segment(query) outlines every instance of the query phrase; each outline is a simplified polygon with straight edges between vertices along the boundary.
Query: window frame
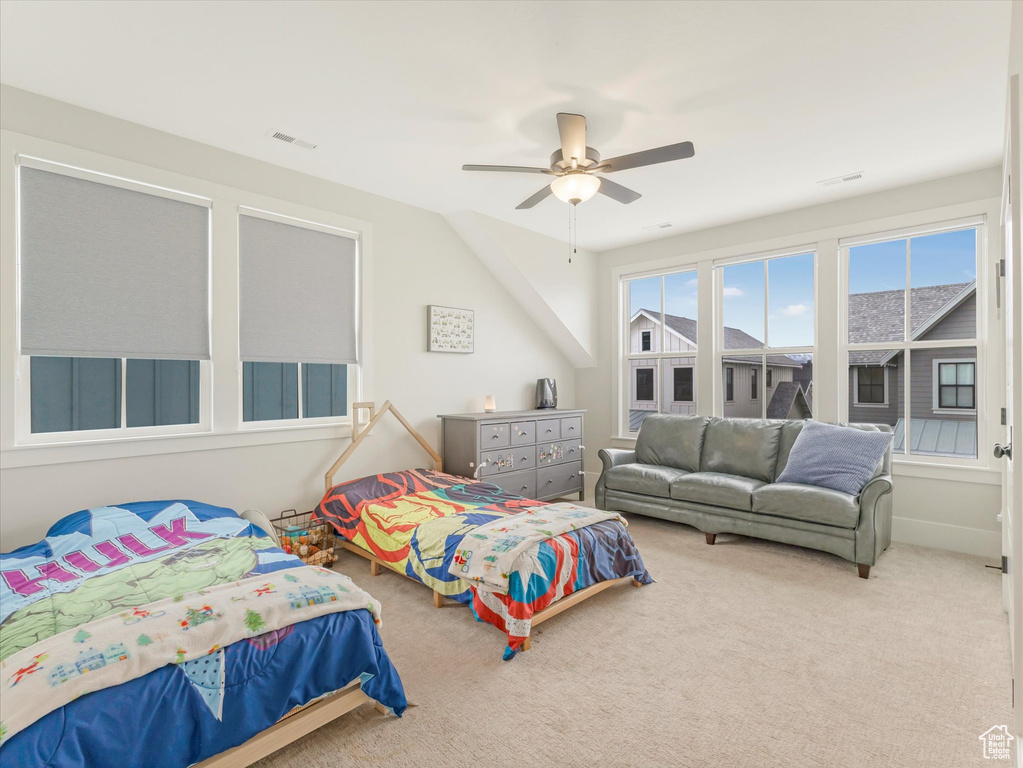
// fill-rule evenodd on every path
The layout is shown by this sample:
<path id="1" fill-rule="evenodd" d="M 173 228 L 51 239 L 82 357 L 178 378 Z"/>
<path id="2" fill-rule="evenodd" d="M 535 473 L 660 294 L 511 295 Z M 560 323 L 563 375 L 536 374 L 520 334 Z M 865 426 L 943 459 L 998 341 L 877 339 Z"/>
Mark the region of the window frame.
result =
<path id="1" fill-rule="evenodd" d="M 734 370 L 734 366 L 725 366 L 724 371 L 724 401 L 727 403 L 735 402 L 734 395 L 734 385 L 735 379 Z"/>
<path id="2" fill-rule="evenodd" d="M 932 360 L 932 412 L 936 414 L 955 414 L 972 415 L 977 413 L 977 393 L 979 388 L 977 384 L 977 371 L 978 367 L 976 358 L 945 358 Z M 973 390 L 973 397 L 974 407 L 970 408 L 952 407 L 940 407 L 940 390 L 942 386 L 939 380 L 940 369 L 941 365 L 957 365 L 957 380 L 956 389 L 968 386 Z M 958 366 L 963 364 L 973 365 L 973 385 L 958 385 Z"/>
<path id="3" fill-rule="evenodd" d="M 652 330 L 641 330 L 641 338 L 640 351 L 645 352 L 652 351 Z"/>
<path id="4" fill-rule="evenodd" d="M 765 379 L 765 388 L 770 390 L 773 386 L 773 371 L 771 366 L 766 366 Z"/>
<path id="5" fill-rule="evenodd" d="M 755 365 L 750 368 L 751 399 L 753 401 L 759 401 L 759 368 Z"/>
<path id="6" fill-rule="evenodd" d="M 877 366 L 856 365 L 855 368 L 857 372 L 857 380 L 852 388 L 854 400 L 851 406 L 862 408 L 890 408 L 889 395 L 890 391 L 889 386 L 889 367 L 885 365 Z M 860 384 L 858 379 L 859 371 L 872 368 L 880 368 L 883 372 L 883 402 L 862 402 L 859 398 L 859 390 Z"/>
<path id="7" fill-rule="evenodd" d="M 372 293 L 374 235 L 372 222 L 299 203 L 27 135 L 0 128 L 5 156 L 12 162 L 0 163 L 0 187 L 3 203 L 0 207 L 0 312 L 2 316 L 0 368 L 5 385 L 0 392 L 0 460 L 4 469 L 71 462 L 165 454 L 351 437 L 351 408 L 346 419 L 302 420 L 294 424 L 267 421 L 242 430 L 238 424 L 241 411 L 238 318 L 238 209 L 270 211 L 299 220 L 318 222 L 359 234 L 356 294 L 358 365 L 349 365 L 349 401 L 371 401 L 373 392 Z M 20 352 L 20 265 L 18 221 L 18 166 L 25 161 L 41 161 L 64 172 L 97 175 L 102 183 L 140 184 L 147 193 L 149 188 L 211 200 L 210 318 L 211 358 L 200 362 L 200 424 L 44 433 L 31 434 L 30 360 Z"/>
<path id="8" fill-rule="evenodd" d="M 964 359 L 975 363 L 975 409 L 942 409 L 936 413 L 946 414 L 961 413 L 976 416 L 977 432 L 977 456 L 973 458 L 913 454 L 907 445 L 903 453 L 893 453 L 893 463 L 904 465 L 943 466 L 986 469 L 989 465 L 983 446 L 988 444 L 989 423 L 985 418 L 988 383 L 977 379 L 985 370 L 988 336 L 986 301 L 988 295 L 985 271 L 988 259 L 988 214 L 978 214 L 955 218 L 942 219 L 936 216 L 931 222 L 838 239 L 839 265 L 839 369 L 849 370 L 849 352 L 854 351 L 902 352 L 903 368 L 902 375 L 906 383 L 901 402 L 906 435 L 911 433 L 913 419 L 911 409 L 912 351 L 954 350 L 968 347 L 976 350 L 976 358 Z M 911 298 L 911 246 L 913 238 L 968 229 L 975 230 L 976 312 L 975 337 L 932 340 L 917 340 L 913 338 L 912 319 L 909 309 Z M 902 239 L 906 241 L 906 280 L 903 341 L 850 343 L 848 319 L 850 251 L 853 247 Z M 848 390 L 839 389 L 840 408 L 845 420 L 850 420 L 852 408 L 865 406 L 850 401 Z M 932 401 L 930 410 L 934 413 L 934 390 L 937 369 L 932 367 Z"/>

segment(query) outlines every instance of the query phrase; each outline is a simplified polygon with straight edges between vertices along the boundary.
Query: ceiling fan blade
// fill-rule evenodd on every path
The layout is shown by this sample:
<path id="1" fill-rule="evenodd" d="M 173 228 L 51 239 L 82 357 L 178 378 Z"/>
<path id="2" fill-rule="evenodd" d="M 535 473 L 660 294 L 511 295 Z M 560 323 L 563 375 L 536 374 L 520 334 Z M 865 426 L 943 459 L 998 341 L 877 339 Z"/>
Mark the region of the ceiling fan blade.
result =
<path id="1" fill-rule="evenodd" d="M 602 172 L 607 173 L 656 164 L 693 157 L 695 153 L 693 143 L 689 141 L 620 156 L 602 161 L 599 168 Z"/>
<path id="2" fill-rule="evenodd" d="M 467 171 L 504 172 L 517 173 L 526 173 L 553 174 L 548 168 L 515 166 L 493 165 L 484 165 L 466 164 L 462 166 L 462 170 Z"/>
<path id="3" fill-rule="evenodd" d="M 606 178 L 601 178 L 601 184 L 597 191 L 601 194 L 605 195 L 621 203 L 626 204 L 632 203 L 642 197 L 641 194 L 614 182 Z"/>
<path id="4" fill-rule="evenodd" d="M 561 142 L 563 160 L 570 162 L 573 157 L 581 164 L 586 158 L 586 122 L 584 116 L 570 113 L 557 113 L 557 121 Z"/>
<path id="5" fill-rule="evenodd" d="M 547 185 L 529 198 L 519 204 L 516 208 L 518 210 L 530 209 L 547 197 L 552 193 L 551 187 Z"/>

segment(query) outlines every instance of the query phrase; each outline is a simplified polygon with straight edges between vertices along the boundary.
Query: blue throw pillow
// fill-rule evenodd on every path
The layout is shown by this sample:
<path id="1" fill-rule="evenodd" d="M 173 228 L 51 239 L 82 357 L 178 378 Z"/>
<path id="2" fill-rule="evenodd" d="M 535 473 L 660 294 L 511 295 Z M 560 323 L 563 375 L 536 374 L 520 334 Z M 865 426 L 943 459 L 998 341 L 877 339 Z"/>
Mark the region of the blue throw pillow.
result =
<path id="1" fill-rule="evenodd" d="M 894 438 L 891 432 L 866 431 L 851 427 L 845 427 L 813 421 L 807 421 L 793 444 L 787 464 L 776 482 L 797 483 L 818 486 L 844 492 L 854 496 L 858 495 L 873 476 L 878 463 Z"/>

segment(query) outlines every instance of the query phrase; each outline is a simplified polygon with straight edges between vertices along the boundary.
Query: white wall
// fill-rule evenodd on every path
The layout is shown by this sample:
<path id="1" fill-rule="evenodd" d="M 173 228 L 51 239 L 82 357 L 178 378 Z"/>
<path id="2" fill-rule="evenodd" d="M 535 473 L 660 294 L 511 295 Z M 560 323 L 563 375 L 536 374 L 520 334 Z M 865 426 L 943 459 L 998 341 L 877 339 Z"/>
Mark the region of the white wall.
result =
<path id="1" fill-rule="evenodd" d="M 482 410 L 484 394 L 495 394 L 499 409 L 531 408 L 536 378 L 557 377 L 560 403 L 569 408 L 575 404 L 574 368 L 440 215 L 5 86 L 0 91 L 0 128 L 366 221 L 373 225 L 372 348 L 372 398 L 392 400 L 431 443 L 439 443 L 439 413 Z M 309 509 L 322 495 L 322 474 L 348 443 L 325 431 L 315 440 L 149 455 L 147 445 L 138 445 L 139 455 L 110 459 L 98 449 L 85 460 L 24 466 L 24 454 L 5 450 L 0 457 L 0 546 L 5 551 L 40 538 L 54 520 L 77 509 L 142 499 L 192 498 L 240 509 L 258 507 L 270 513 L 289 507 Z M 426 465 L 425 454 L 389 419 L 372 435 L 338 477 L 349 478 L 380 471 Z M 476 310 L 476 352 L 472 355 L 426 353 L 426 306 L 430 303 Z M 15 253 L 5 246 L 0 258 L 9 267 Z M 14 334 L 14 328 L 4 323 L 2 334 Z M 3 380 L 0 387 L 11 388 L 14 382 Z M 0 205 L 13 206 L 5 196 Z"/>
<path id="2" fill-rule="evenodd" d="M 953 209 L 964 204 L 989 205 L 1001 193 L 1001 170 L 992 168 L 720 227 L 688 233 L 600 253 L 598 281 L 598 367 L 594 372 L 580 371 L 577 375 L 577 406 L 587 409 L 587 479 L 592 485 L 600 471 L 597 448 L 613 444 L 627 447 L 631 441 L 617 439 L 617 403 L 613 400 L 615 365 L 613 340 L 618 332 L 616 273 L 701 262 L 701 283 L 710 277 L 708 257 L 749 254 L 825 240 L 827 247 L 820 247 L 818 280 L 837 283 L 837 237 L 883 231 L 899 216 Z M 897 540 L 998 557 L 1001 551 L 1000 526 L 995 517 L 1000 507 L 1000 466 L 981 470 L 898 467 L 896 473 L 894 536 Z M 838 377 L 836 343 L 837 327 L 819 328 L 814 403 L 822 419 L 836 419 L 839 387 L 844 385 L 845 377 Z M 992 305 L 985 308 L 992 335 L 986 370 L 990 396 L 989 425 L 1001 404 L 1002 361 L 997 319 Z M 702 326 L 713 316 L 700 299 L 701 338 L 707 333 Z M 997 250 L 997 205 L 988 231 Z M 862 232 L 835 235 L 838 230 L 862 223 Z M 710 379 L 700 378 L 697 391 L 708 392 Z M 979 449 L 986 459 L 990 447 L 985 444 Z M 836 410 L 836 415 L 823 412 L 828 407 Z M 710 412 L 702 403 L 700 412 Z"/>

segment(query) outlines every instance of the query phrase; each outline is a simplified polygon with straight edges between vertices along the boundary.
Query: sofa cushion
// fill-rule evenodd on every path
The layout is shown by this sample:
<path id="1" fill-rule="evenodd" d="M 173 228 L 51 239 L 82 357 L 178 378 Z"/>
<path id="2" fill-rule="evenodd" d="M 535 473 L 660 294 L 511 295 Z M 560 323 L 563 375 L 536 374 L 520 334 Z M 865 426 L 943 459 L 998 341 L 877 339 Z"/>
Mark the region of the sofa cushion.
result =
<path id="1" fill-rule="evenodd" d="M 782 422 L 752 419 L 712 418 L 706 426 L 700 468 L 700 472 L 712 472 L 751 478 L 765 482 L 772 482 L 774 476 L 781 433 Z"/>
<path id="2" fill-rule="evenodd" d="M 723 507 L 739 510 L 748 511 L 752 510 L 752 495 L 755 490 L 765 485 L 762 481 L 735 475 L 710 472 L 701 472 L 689 474 L 676 480 L 671 483 L 671 498 L 677 500 Z"/>
<path id="3" fill-rule="evenodd" d="M 642 463 L 672 467 L 694 472 L 700 471 L 700 459 L 705 427 L 708 421 L 707 417 L 654 414 L 643 420 L 636 444 L 637 459 Z"/>
<path id="4" fill-rule="evenodd" d="M 783 422 L 775 474 L 775 478 L 780 478 L 787 464 L 792 449 L 803 427 L 808 422 L 801 420 Z M 856 423 L 843 423 L 838 426 L 845 426 L 854 428 L 864 431 L 891 431 L 890 427 L 883 425 Z M 887 452 L 879 461 L 874 472 L 874 477 L 886 473 L 884 465 L 889 456 Z"/>
<path id="5" fill-rule="evenodd" d="M 891 433 L 865 430 L 812 421 L 807 421 L 791 449 L 785 468 L 779 476 L 778 481 L 818 486 L 857 495 L 876 473 L 878 465 L 890 448 L 893 437 Z"/>
<path id="6" fill-rule="evenodd" d="M 762 486 L 753 492 L 752 512 L 851 529 L 856 528 L 860 512 L 858 498 L 843 492 L 815 486 L 792 483 L 776 483 Z"/>
<path id="7" fill-rule="evenodd" d="M 688 474 L 686 471 L 673 468 L 639 463 L 633 463 L 613 467 L 604 473 L 605 488 L 609 489 L 665 498 L 670 498 L 670 486 L 672 482 Z"/>

